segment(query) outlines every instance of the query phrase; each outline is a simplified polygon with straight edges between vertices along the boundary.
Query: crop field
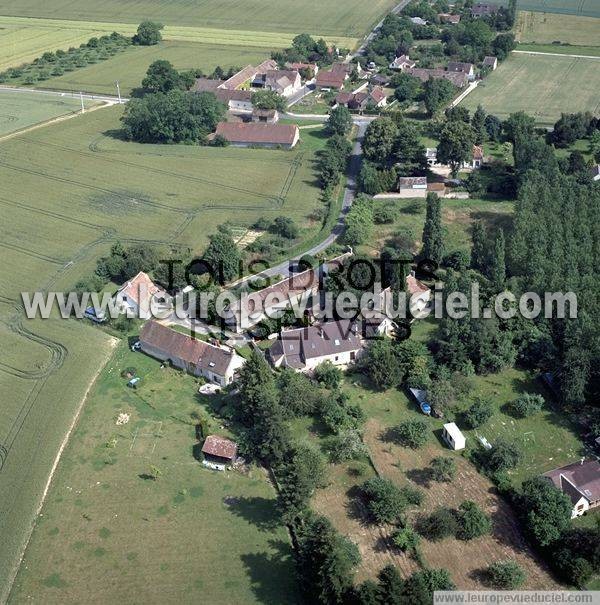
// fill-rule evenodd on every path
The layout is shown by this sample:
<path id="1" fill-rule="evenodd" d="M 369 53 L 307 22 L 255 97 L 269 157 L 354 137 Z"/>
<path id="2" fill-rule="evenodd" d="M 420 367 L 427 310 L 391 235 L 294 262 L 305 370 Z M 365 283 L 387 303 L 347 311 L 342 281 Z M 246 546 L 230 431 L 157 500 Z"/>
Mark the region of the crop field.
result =
<path id="1" fill-rule="evenodd" d="M 110 340 L 100 331 L 75 321 L 24 321 L 19 304 L 21 291 L 70 289 L 79 278 L 93 271 L 96 259 L 105 253 L 116 239 L 128 244 L 143 241 L 171 247 L 185 246 L 200 251 L 219 224 L 232 220 L 234 226 L 247 227 L 261 216 L 288 215 L 296 220 L 306 238 L 317 234 L 320 226 L 312 224 L 306 218 L 318 203 L 313 154 L 323 143 L 319 129 L 303 131 L 301 144 L 293 151 L 141 145 L 124 142 L 114 137 L 121 109 L 117 105 L 0 141 L 0 206 L 3 218 L 0 234 L 3 261 L 0 270 L 0 333 L 7 344 L 0 366 L 0 511 L 0 602 L 45 485 L 55 455 L 85 391 L 110 352 Z"/>
<path id="2" fill-rule="evenodd" d="M 529 0 L 518 0 L 518 8 L 522 10 L 553 13 L 571 15 L 578 15 L 594 17 L 600 17 L 600 0 Z"/>
<path id="3" fill-rule="evenodd" d="M 139 86 L 150 64 L 159 59 L 169 60 L 178 70 L 199 68 L 209 75 L 218 64 L 225 69 L 234 66 L 242 67 L 250 63 L 257 64 L 270 56 L 271 49 L 251 48 L 169 40 L 155 46 L 143 47 L 132 47 L 108 60 L 66 73 L 62 76 L 52 78 L 43 82 L 43 88 L 116 94 L 115 81 L 119 81 L 122 94 L 126 95 Z"/>
<path id="4" fill-rule="evenodd" d="M 36 124 L 48 121 L 54 118 L 71 114 L 81 110 L 81 100 L 70 97 L 49 96 L 42 99 L 39 94 L 22 92 L 11 92 L 0 90 L 0 138 L 4 135 L 15 132 Z M 86 100 L 83 105 L 87 108 L 94 106 L 95 102 Z"/>
<path id="5" fill-rule="evenodd" d="M 117 602 L 180 603 L 217 602 L 298 604 L 290 540 L 284 527 L 279 523 L 274 491 L 262 469 L 251 467 L 246 472 L 228 471 L 220 473 L 204 469 L 193 455 L 198 444 L 191 412 L 207 419 L 210 433 L 225 434 L 209 407 L 228 403 L 198 397 L 196 380 L 172 369 L 161 369 L 160 364 L 140 353 L 133 353 L 123 343 L 94 385 L 79 424 L 61 460 L 43 512 L 38 520 L 9 603 L 21 603 L 29 599 L 45 603 Z M 142 386 L 135 391 L 127 388 L 121 371 L 133 367 L 142 378 Z M 156 482 L 146 477 L 152 464 L 163 472 Z M 119 427 L 114 423 L 119 413 L 129 414 L 129 422 Z"/>
<path id="6" fill-rule="evenodd" d="M 521 43 L 551 44 L 555 42 L 572 45 L 583 46 L 600 46 L 600 19 L 590 17 L 561 15 L 557 14 L 526 11 L 519 11 L 515 29 L 516 39 Z M 576 54 L 580 54 L 577 49 L 564 50 Z"/>
<path id="7" fill-rule="evenodd" d="M 510 57 L 483 81 L 461 104 L 472 111 L 480 104 L 489 112 L 504 118 L 511 113 L 522 110 L 534 116 L 540 124 L 552 124 L 563 113 L 586 111 L 598 113 L 600 106 L 598 91 L 600 87 L 600 59 L 586 59 L 558 56 L 548 56 L 512 53 Z"/>
<path id="8" fill-rule="evenodd" d="M 316 2 L 312 0 L 278 0 L 275 6 L 271 0 L 235 0 L 228 2 L 217 0 L 204 0 L 200 3 L 183 0 L 141 0 L 125 3 L 118 0 L 83 0 L 75 4 L 69 0 L 54 0 L 50 3 L 40 0 L 21 0 L 17 5 L 11 0 L 0 0 L 0 15 L 94 22 L 113 22 L 129 24 L 136 24 L 145 19 L 150 19 L 169 25 L 215 28 L 226 30 L 293 33 L 304 32 L 323 35 L 344 36 L 352 38 L 362 37 L 396 4 L 395 0 L 374 0 L 370 2 L 351 0 L 344 2 Z"/>
<path id="9" fill-rule="evenodd" d="M 65 50 L 72 46 L 79 46 L 93 36 L 104 35 L 100 29 L 81 27 L 76 24 L 64 27 L 57 23 L 55 27 L 48 27 L 42 19 L 37 20 L 5 18 L 0 16 L 0 71 L 4 71 L 8 67 L 15 66 L 31 61 L 47 51 L 53 51 L 61 49 Z"/>
<path id="10" fill-rule="evenodd" d="M 0 70 L 30 61 L 47 51 L 65 50 L 72 46 L 77 46 L 88 41 L 91 37 L 105 35 L 116 31 L 124 35 L 134 35 L 137 23 L 81 21 L 64 19 L 3 16 L 4 11 L 0 8 Z M 209 55 L 222 54 L 221 62 L 236 61 L 245 48 L 268 55 L 272 50 L 289 46 L 294 36 L 303 31 L 256 31 L 244 29 L 227 29 L 220 27 L 193 26 L 187 25 L 168 25 L 162 30 L 164 40 L 208 45 L 201 48 Z M 345 48 L 351 48 L 356 45 L 358 35 L 324 34 L 328 41 Z M 318 30 L 310 33 L 320 35 Z"/>

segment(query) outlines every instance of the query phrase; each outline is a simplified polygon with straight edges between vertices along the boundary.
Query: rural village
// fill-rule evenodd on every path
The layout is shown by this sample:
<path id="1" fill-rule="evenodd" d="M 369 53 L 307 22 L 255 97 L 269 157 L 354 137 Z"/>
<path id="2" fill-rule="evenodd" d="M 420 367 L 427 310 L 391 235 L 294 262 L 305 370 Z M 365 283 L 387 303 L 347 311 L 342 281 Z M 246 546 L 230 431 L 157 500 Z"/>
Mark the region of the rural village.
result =
<path id="1" fill-rule="evenodd" d="M 564 591 L 600 598 L 600 76 L 600 1 L 346 0 L 317 4 L 308 0 L 182 1 L 0 0 L 0 207 L 3 211 L 0 388 L 0 603 L 170 603 L 430 605 L 439 591 Z M 29 309 L 34 294 L 70 293 L 70 308 Z M 349 296 L 370 301 L 349 315 L 324 307 Z M 439 309 L 472 302 L 475 289 L 484 313 L 438 314 Z M 546 294 L 568 292 L 567 314 L 552 316 Z"/>

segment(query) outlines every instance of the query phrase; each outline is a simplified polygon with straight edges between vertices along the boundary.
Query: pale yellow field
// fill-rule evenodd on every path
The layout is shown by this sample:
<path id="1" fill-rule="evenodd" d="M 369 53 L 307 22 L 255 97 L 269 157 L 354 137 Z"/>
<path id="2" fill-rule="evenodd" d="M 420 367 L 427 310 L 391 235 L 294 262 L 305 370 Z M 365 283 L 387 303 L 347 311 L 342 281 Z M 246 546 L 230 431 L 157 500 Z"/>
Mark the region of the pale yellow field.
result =
<path id="1" fill-rule="evenodd" d="M 600 46 L 600 18 L 526 11 L 519 11 L 517 23 L 515 29 L 516 37 L 519 42 L 529 43 L 548 44 L 557 41 L 573 45 L 590 46 Z"/>

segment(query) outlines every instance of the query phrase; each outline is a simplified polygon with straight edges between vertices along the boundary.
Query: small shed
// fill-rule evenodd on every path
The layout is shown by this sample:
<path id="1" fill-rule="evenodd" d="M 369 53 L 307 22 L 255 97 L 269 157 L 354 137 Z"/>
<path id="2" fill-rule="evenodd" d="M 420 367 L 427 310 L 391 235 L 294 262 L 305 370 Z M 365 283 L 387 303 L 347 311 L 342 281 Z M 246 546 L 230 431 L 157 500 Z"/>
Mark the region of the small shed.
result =
<path id="1" fill-rule="evenodd" d="M 456 450 L 461 450 L 465 448 L 465 443 L 466 441 L 464 436 L 460 430 L 454 422 L 450 423 L 444 424 L 443 429 L 443 436 L 445 440 L 451 449 Z"/>
<path id="2" fill-rule="evenodd" d="M 203 465 L 216 470 L 225 470 L 226 466 L 235 462 L 237 454 L 237 443 L 221 437 L 212 435 L 207 437 L 202 448 L 202 452 L 204 456 Z"/>

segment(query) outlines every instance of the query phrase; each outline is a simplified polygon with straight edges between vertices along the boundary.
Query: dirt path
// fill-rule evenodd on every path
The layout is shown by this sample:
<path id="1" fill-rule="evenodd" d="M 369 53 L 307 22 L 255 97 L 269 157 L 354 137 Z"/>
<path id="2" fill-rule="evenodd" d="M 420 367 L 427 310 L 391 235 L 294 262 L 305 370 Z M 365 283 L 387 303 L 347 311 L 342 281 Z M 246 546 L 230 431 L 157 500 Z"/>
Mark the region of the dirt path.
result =
<path id="1" fill-rule="evenodd" d="M 79 111 L 60 116 L 41 122 L 2 136 L 0 136 L 0 142 L 16 137 L 31 131 L 74 118 L 83 114 Z M 101 104 L 88 108 L 84 111 L 87 113 L 100 109 L 114 105 L 115 103 L 107 101 L 103 101 Z"/>

